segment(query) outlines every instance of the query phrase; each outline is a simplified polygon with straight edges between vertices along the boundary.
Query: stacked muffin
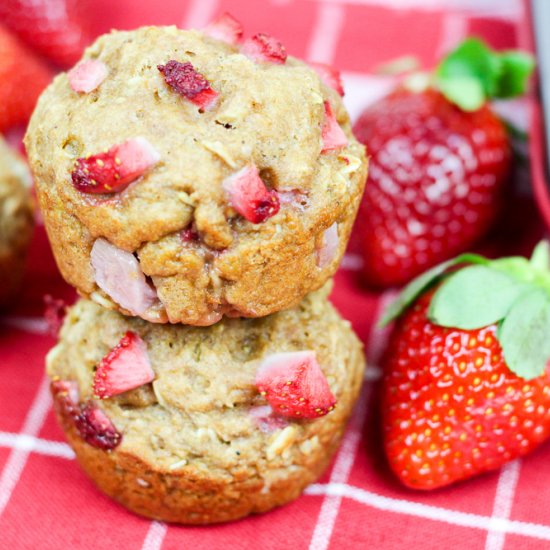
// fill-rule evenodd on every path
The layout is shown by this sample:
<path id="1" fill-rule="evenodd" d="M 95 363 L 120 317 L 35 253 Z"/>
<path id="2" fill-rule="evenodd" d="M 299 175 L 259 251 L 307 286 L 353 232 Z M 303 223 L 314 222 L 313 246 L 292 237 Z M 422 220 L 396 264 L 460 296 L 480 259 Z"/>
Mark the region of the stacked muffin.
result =
<path id="1" fill-rule="evenodd" d="M 102 36 L 72 72 L 59 75 L 41 97 L 25 139 L 51 244 L 62 275 L 84 297 L 68 313 L 58 343 L 46 359 L 58 415 L 82 466 L 101 489 L 138 514 L 174 522 L 201 523 L 227 521 L 272 508 L 294 498 L 325 469 L 337 445 L 360 388 L 365 361 L 357 337 L 327 301 L 330 282 L 344 252 L 366 178 L 365 152 L 352 136 L 348 116 L 342 104 L 336 75 L 324 66 L 311 67 L 289 56 L 276 40 L 262 33 L 243 41 L 239 23 L 226 16 L 202 32 L 152 27 Z"/>
<path id="2" fill-rule="evenodd" d="M 32 203 L 30 190 L 31 186 L 31 178 L 26 166 L 23 161 L 16 153 L 12 151 L 0 135 L 0 307 L 12 302 L 21 283 L 25 261 L 32 234 L 34 224 Z"/>

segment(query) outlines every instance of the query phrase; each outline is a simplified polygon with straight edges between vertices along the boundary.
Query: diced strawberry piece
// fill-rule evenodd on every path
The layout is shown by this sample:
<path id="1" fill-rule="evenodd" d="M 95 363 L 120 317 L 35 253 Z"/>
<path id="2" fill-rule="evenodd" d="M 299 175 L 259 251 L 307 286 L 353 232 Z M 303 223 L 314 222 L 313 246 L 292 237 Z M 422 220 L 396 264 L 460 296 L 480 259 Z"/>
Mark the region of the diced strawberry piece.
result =
<path id="1" fill-rule="evenodd" d="M 79 399 L 80 401 L 78 384 L 74 381 L 55 379 L 51 383 L 51 389 L 52 393 L 55 398 L 55 404 L 62 414 L 71 418 L 75 418 L 79 413 Z"/>
<path id="2" fill-rule="evenodd" d="M 90 445 L 105 450 L 109 450 L 113 449 L 119 445 L 122 439 L 122 435 L 118 432 L 112 422 L 102 410 L 93 402 L 90 401 L 80 406 L 80 412 L 75 419 L 75 425 L 81 437 Z"/>
<path id="3" fill-rule="evenodd" d="M 243 35 L 243 27 L 241 23 L 230 14 L 226 12 L 220 16 L 203 29 L 204 34 L 216 39 L 235 45 L 235 44 L 239 43 Z"/>
<path id="4" fill-rule="evenodd" d="M 260 33 L 244 41 L 241 47 L 241 53 L 242 53 L 254 61 L 259 62 L 268 62 L 276 64 L 284 64 L 287 58 L 286 48 L 276 39 L 264 33 Z"/>
<path id="5" fill-rule="evenodd" d="M 344 96 L 344 89 L 343 84 L 341 78 L 340 72 L 327 64 L 311 62 L 309 64 L 312 69 L 315 70 L 325 85 L 337 91 L 340 96 Z"/>
<path id="6" fill-rule="evenodd" d="M 174 60 L 170 60 L 164 65 L 158 65 L 157 68 L 163 74 L 165 82 L 177 93 L 197 105 L 203 110 L 213 107 L 217 100 L 219 94 L 211 88 L 210 84 L 206 78 L 196 70 L 190 62 L 181 63 Z"/>
<path id="7" fill-rule="evenodd" d="M 252 418 L 255 425 L 264 433 L 272 433 L 278 430 L 283 429 L 288 425 L 288 422 L 282 417 L 275 415 L 272 407 L 268 405 L 258 406 L 250 408 L 249 413 L 250 417 Z"/>
<path id="8" fill-rule="evenodd" d="M 281 205 L 286 205 L 294 208 L 300 211 L 305 211 L 310 205 L 310 200 L 307 192 L 303 191 L 299 189 L 289 188 L 281 188 L 277 190 L 277 194 Z"/>
<path id="9" fill-rule="evenodd" d="M 241 215 L 249 221 L 253 223 L 260 223 L 273 216 L 279 211 L 280 205 L 279 199 L 277 194 L 274 190 L 269 191 L 260 177 L 257 167 L 251 163 L 232 175 L 225 179 L 222 185 L 229 198 L 230 205 Z"/>
<path id="10" fill-rule="evenodd" d="M 317 267 L 323 268 L 330 264 L 335 258 L 337 254 L 339 245 L 338 226 L 335 221 L 323 234 L 323 241 L 321 246 L 317 251 Z"/>
<path id="11" fill-rule="evenodd" d="M 120 192 L 127 187 L 130 183 L 143 175 L 160 160 L 160 155 L 144 137 L 136 137 L 112 147 L 108 151 L 87 157 L 77 159 L 72 175 L 72 182 L 76 189 L 82 192 L 96 194 Z"/>
<path id="12" fill-rule="evenodd" d="M 128 331 L 114 348 L 102 359 L 95 372 L 93 386 L 95 395 L 100 398 L 107 398 L 136 388 L 152 381 L 155 377 L 149 358 L 145 342 L 134 332 Z"/>
<path id="13" fill-rule="evenodd" d="M 90 254 L 91 262 L 94 272 L 97 285 L 118 304 L 133 315 L 142 315 L 149 309 L 157 305 L 159 301 L 156 292 L 148 283 L 138 260 L 132 253 L 118 248 L 102 238 L 95 241 Z"/>
<path id="14" fill-rule="evenodd" d="M 322 127 L 322 153 L 332 150 L 339 149 L 346 146 L 348 143 L 347 137 L 335 118 L 332 108 L 329 101 L 324 101 L 325 115 L 325 120 Z"/>
<path id="15" fill-rule="evenodd" d="M 256 385 L 259 391 L 278 414 L 288 417 L 301 418 L 317 418 L 325 415 L 334 408 L 336 400 L 330 389 L 328 382 L 317 361 L 315 352 L 311 351 L 277 353 L 269 356 L 261 363 L 256 375 Z"/>
<path id="16" fill-rule="evenodd" d="M 108 72 L 107 66 L 99 60 L 85 60 L 76 65 L 74 68 L 69 71 L 68 76 L 70 86 L 75 92 L 84 93 L 88 93 L 98 88 L 100 84 L 104 81 L 107 76 Z"/>
<path id="17" fill-rule="evenodd" d="M 188 243 L 195 242 L 199 240 L 199 235 L 195 229 L 191 225 L 181 231 L 180 233 L 180 237 L 183 242 Z"/>
<path id="18" fill-rule="evenodd" d="M 48 326 L 50 334 L 55 337 L 57 337 L 66 314 L 67 304 L 61 299 L 53 298 L 49 293 L 43 296 L 45 306 L 44 317 Z"/>

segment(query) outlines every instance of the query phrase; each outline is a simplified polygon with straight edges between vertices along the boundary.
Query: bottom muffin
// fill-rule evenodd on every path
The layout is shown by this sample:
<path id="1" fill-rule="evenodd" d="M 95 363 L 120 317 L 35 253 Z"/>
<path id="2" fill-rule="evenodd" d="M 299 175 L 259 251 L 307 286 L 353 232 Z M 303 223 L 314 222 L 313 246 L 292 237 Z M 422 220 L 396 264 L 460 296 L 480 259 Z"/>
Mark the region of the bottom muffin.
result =
<path id="1" fill-rule="evenodd" d="M 68 313 L 57 344 L 48 355 L 47 365 L 58 416 L 83 468 L 100 489 L 136 513 L 160 520 L 189 524 L 223 522 L 266 511 L 294 499 L 324 471 L 338 445 L 361 386 L 365 364 L 361 345 L 347 321 L 343 321 L 327 300 L 328 287 L 307 296 L 297 308 L 256 319 L 225 319 L 210 327 L 192 327 L 181 325 L 156 325 L 107 310 L 87 300 L 80 300 Z"/>
<path id="2" fill-rule="evenodd" d="M 14 152 L 8 146 L 0 136 L 0 307 L 13 301 L 21 282 L 28 248 L 31 239 L 34 223 L 30 189 L 31 185 L 30 175 L 22 159 Z"/>

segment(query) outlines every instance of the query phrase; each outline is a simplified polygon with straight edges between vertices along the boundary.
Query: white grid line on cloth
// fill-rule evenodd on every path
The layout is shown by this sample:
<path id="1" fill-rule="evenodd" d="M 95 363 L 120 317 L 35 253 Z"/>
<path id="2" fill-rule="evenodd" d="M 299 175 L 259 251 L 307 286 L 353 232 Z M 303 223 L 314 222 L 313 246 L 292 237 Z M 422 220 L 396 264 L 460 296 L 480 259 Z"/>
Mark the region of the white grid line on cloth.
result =
<path id="1" fill-rule="evenodd" d="M 39 317 L 9 316 L 5 316 L 0 319 L 0 323 L 8 326 L 34 334 L 42 335 L 44 334 L 48 334 L 50 329 L 48 324 L 44 317 Z"/>
<path id="2" fill-rule="evenodd" d="M 351 472 L 362 437 L 363 427 L 366 420 L 372 389 L 372 382 L 380 378 L 380 369 L 376 366 L 379 362 L 389 334 L 388 329 L 381 329 L 375 325 L 389 303 L 394 297 L 394 292 L 390 291 L 385 293 L 379 298 L 372 327 L 368 338 L 367 349 L 368 356 L 366 373 L 369 372 L 371 363 L 377 374 L 369 379 L 365 374 L 365 383 L 351 421 L 340 447 L 330 477 L 329 484 L 337 483 L 339 484 L 346 483 Z M 326 495 L 323 500 L 309 546 L 310 550 L 324 550 L 328 548 L 334 527 L 340 508 L 342 496 L 338 495 Z"/>
<path id="3" fill-rule="evenodd" d="M 142 550 L 160 550 L 164 541 L 167 531 L 167 526 L 165 523 L 157 521 L 152 521 L 149 528 L 145 538 L 142 546 Z"/>
<path id="4" fill-rule="evenodd" d="M 313 27 L 313 31 L 309 41 L 306 56 L 306 60 L 332 64 L 341 32 L 343 28 L 345 17 L 345 7 L 331 2 L 324 2 L 319 4 L 316 15 L 316 20 Z"/>
<path id="5" fill-rule="evenodd" d="M 26 434 L 16 434 L 4 432 L 0 432 L 0 447 L 4 447 L 27 451 L 32 451 L 42 455 L 71 459 L 75 459 L 75 454 L 69 445 L 63 442 L 45 440 Z"/>
<path id="6" fill-rule="evenodd" d="M 492 527 L 502 519 L 506 519 L 510 518 L 516 490 L 519 479 L 521 467 L 521 460 L 517 459 L 504 465 L 500 472 L 494 501 L 492 515 L 488 533 L 485 545 L 485 550 L 503 550 L 506 536 L 506 532 L 496 530 Z"/>
<path id="7" fill-rule="evenodd" d="M 468 35 L 468 17 L 465 13 L 451 12 L 447 12 L 443 17 L 438 43 L 437 52 L 437 57 L 441 57 L 453 49 L 461 41 Z"/>
<path id="8" fill-rule="evenodd" d="M 31 450 L 18 448 L 13 448 L 3 469 L 0 479 L 0 516 L 3 513 L 20 478 L 22 472 L 27 462 Z M 51 400 L 49 392 L 49 382 L 45 376 L 40 383 L 37 393 L 24 421 L 20 435 L 36 436 L 42 427 L 51 405 Z"/>
<path id="9" fill-rule="evenodd" d="M 457 511 L 449 509 L 381 495 L 344 483 L 330 483 L 326 484 L 312 484 L 305 490 L 304 495 L 315 496 L 337 495 L 385 511 L 404 514 L 436 521 L 442 521 L 450 524 L 489 530 L 502 533 L 507 533 L 545 540 L 550 540 L 550 526 L 513 520 L 507 518 L 487 516 Z M 31 452 L 55 458 L 72 459 L 76 458 L 67 444 L 35 438 L 31 438 L 37 442 L 28 449 Z M 0 446 L 9 447 L 22 445 L 16 441 L 24 436 L 20 434 L 12 434 L 5 432 L 0 432 Z"/>
<path id="10" fill-rule="evenodd" d="M 490 527 L 496 532 L 501 532 L 550 541 L 550 526 L 502 518 L 492 518 L 488 516 L 458 511 L 431 505 L 380 495 L 355 486 L 334 483 L 336 484 L 312 484 L 305 490 L 304 494 L 312 496 L 331 495 L 339 495 L 383 511 L 403 514 L 430 520 L 442 522 L 464 527 L 476 528 L 488 531 Z"/>
<path id="11" fill-rule="evenodd" d="M 201 29 L 213 20 L 216 15 L 219 8 L 219 0 L 192 0 L 182 22 L 182 27 L 185 29 Z"/>

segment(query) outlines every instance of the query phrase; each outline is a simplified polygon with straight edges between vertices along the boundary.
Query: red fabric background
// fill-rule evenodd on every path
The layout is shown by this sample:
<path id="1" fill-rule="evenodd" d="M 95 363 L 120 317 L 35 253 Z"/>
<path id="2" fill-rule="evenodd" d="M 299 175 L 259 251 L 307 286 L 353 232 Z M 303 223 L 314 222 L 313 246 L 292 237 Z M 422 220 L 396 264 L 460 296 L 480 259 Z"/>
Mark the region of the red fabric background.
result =
<path id="1" fill-rule="evenodd" d="M 333 300 L 344 316 L 350 319 L 365 344 L 370 363 L 363 393 L 341 448 L 330 470 L 296 502 L 267 514 L 227 525 L 195 528 L 171 526 L 138 518 L 100 494 L 81 472 L 54 419 L 43 373 L 44 355 L 54 342 L 47 334 L 42 314 L 42 296 L 46 293 L 72 300 L 75 293 L 60 280 L 42 227 L 37 228 L 22 295 L 15 309 L 0 318 L 0 549 L 120 548 L 169 549 L 259 548 L 266 549 L 338 548 L 419 549 L 461 548 L 495 550 L 521 548 L 530 550 L 550 548 L 550 445 L 546 445 L 527 459 L 511 463 L 500 471 L 428 495 L 403 489 L 390 474 L 381 452 L 377 403 L 379 370 L 377 364 L 388 334 L 372 328 L 373 322 L 393 294 L 376 295 L 360 288 L 357 281 L 357 257 L 350 253 L 338 275 Z M 463 1 L 470 9 L 456 7 L 461 2 L 436 2 L 428 0 L 395 0 L 388 2 L 361 0 L 273 0 L 264 2 L 249 0 L 142 0 L 95 0 L 88 14 L 95 34 L 114 28 L 130 28 L 144 24 L 202 25 L 220 11 L 229 10 L 243 22 L 248 33 L 263 31 L 277 36 L 292 54 L 332 63 L 342 69 L 348 86 L 346 99 L 353 115 L 391 84 L 391 79 L 369 76 L 380 62 L 414 51 L 428 67 L 439 54 L 469 33 L 481 34 L 497 47 L 511 47 L 521 40 L 521 7 L 513 0 L 487 2 L 498 9 L 488 14 L 482 2 Z M 528 252 L 543 231 L 531 198 L 515 195 L 496 230 L 481 248 L 490 254 Z M 520 107 L 511 112 L 522 120 Z"/>

